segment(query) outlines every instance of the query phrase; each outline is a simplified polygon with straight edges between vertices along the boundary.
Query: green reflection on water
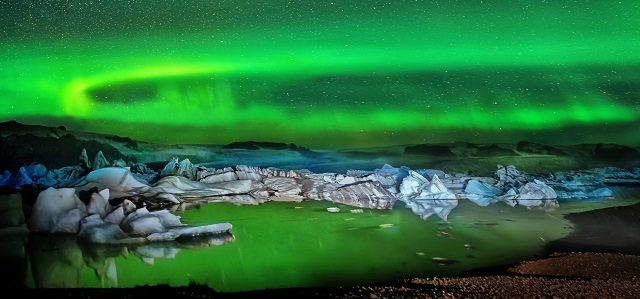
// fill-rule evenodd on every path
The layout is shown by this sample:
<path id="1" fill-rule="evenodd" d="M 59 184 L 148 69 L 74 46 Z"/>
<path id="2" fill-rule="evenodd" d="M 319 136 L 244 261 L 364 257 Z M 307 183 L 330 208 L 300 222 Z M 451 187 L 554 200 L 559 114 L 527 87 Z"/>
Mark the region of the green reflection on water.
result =
<path id="1" fill-rule="evenodd" d="M 29 287 L 53 287 L 86 288 L 115 287 L 128 288 L 140 285 L 159 285 L 184 286 L 192 282 L 208 285 L 217 291 L 230 292 L 275 288 L 349 285 L 381 282 L 411 277 L 456 276 L 466 271 L 489 266 L 515 263 L 544 256 L 544 246 L 547 242 L 564 236 L 571 232 L 572 224 L 563 218 L 565 214 L 640 202 L 637 189 L 615 189 L 616 199 L 590 201 L 580 200 L 561 202 L 560 208 L 554 211 L 530 210 L 520 206 L 512 207 L 500 202 L 484 207 L 480 207 L 466 200 L 462 200 L 446 222 L 434 217 L 422 220 L 399 202 L 393 210 L 370 210 L 364 209 L 363 213 L 349 213 L 354 208 L 323 201 L 311 201 L 299 203 L 270 202 L 257 206 L 238 206 L 230 204 L 207 204 L 178 213 L 182 218 L 182 222 L 191 225 L 203 225 L 221 222 L 231 222 L 235 239 L 219 246 L 190 247 L 171 245 L 158 246 L 160 253 L 157 258 L 141 258 L 140 247 L 102 247 L 95 245 L 81 245 L 70 236 L 31 237 L 29 268 L 25 285 Z M 338 213 L 329 213 L 325 208 L 335 206 L 342 210 Z"/>
<path id="2" fill-rule="evenodd" d="M 379 282 L 417 276 L 453 276 L 474 268 L 517 262 L 538 255 L 546 241 L 562 237 L 570 232 L 571 225 L 556 212 L 533 211 L 500 203 L 485 207 L 479 207 L 467 201 L 461 201 L 460 206 L 451 213 L 448 222 L 433 218 L 423 221 L 400 204 L 392 211 L 365 210 L 363 214 L 351 214 L 350 207 L 338 205 L 342 212 L 329 214 L 325 208 L 333 206 L 331 202 L 269 203 L 258 206 L 242 206 L 210 204 L 180 214 L 184 222 L 194 225 L 228 221 L 234 225 L 232 231 L 236 238 L 235 242 L 201 252 L 186 252 L 179 257 L 184 269 L 173 268 L 177 276 L 189 277 L 195 281 L 205 283 L 219 291 L 239 291 L 253 289 L 311 286 L 328 286 Z M 383 224 L 393 224 L 389 228 Z"/>

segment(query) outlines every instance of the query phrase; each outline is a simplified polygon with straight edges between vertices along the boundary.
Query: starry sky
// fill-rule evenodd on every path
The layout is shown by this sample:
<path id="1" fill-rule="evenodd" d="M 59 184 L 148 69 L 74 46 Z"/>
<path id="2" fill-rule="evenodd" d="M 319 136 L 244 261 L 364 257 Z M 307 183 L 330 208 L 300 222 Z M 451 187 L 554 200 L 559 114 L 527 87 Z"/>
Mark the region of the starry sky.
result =
<path id="1" fill-rule="evenodd" d="M 143 0 L 0 0 L 0 121 L 9 120 L 124 136 L 139 140 L 163 143 L 220 144 L 249 140 L 293 143 L 316 149 L 371 147 L 404 144 L 464 141 L 480 143 L 528 141 L 557 144 L 595 143 L 600 142 L 640 145 L 640 4 L 635 0 L 608 1 L 526 0 L 474 0 L 466 1 L 376 0 L 326 1 L 244 0 L 199 1 Z"/>

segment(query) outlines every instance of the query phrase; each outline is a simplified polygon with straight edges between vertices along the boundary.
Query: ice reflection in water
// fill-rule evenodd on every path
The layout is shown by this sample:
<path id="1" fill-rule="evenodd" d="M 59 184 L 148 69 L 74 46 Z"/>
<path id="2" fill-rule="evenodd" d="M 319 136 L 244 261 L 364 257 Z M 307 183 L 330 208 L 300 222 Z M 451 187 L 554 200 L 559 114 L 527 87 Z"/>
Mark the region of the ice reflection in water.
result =
<path id="1" fill-rule="evenodd" d="M 410 277 L 452 276 L 481 267 L 518 262 L 543 255 L 546 242 L 568 235 L 573 226 L 561 216 L 566 213 L 639 202 L 635 197 L 587 202 L 583 201 L 563 202 L 557 211 L 538 211 L 497 203 L 483 208 L 462 200 L 446 222 L 433 217 L 424 221 L 399 204 L 392 210 L 366 210 L 362 213 L 350 213 L 350 207 L 322 201 L 317 202 L 287 203 L 273 202 L 255 206 L 238 206 L 230 204 L 208 204 L 178 212 L 184 224 L 201 225 L 227 221 L 233 224 L 232 234 L 215 238 L 133 246 L 111 246 L 80 243 L 74 237 L 31 235 L 27 243 L 29 265 L 24 284 L 28 287 L 50 288 L 127 287 L 164 284 L 182 286 L 194 282 L 205 284 L 218 291 L 230 292 L 272 288 L 347 285 L 379 282 Z M 328 213 L 326 207 L 338 206 L 342 212 Z"/>
<path id="2" fill-rule="evenodd" d="M 183 249 L 198 249 L 221 245 L 236 240 L 231 233 L 225 233 L 191 238 L 181 238 L 174 241 L 132 245 L 114 244 L 109 245 L 88 243 L 69 235 L 53 235 L 34 234 L 30 236 L 27 246 L 28 254 L 31 264 L 31 270 L 35 288 L 70 288 L 93 287 L 120 287 L 118 265 L 123 260 L 129 260 L 135 257 L 147 265 L 152 266 L 159 260 L 175 259 Z M 140 269 L 139 275 L 154 269 Z M 87 272 L 93 272 L 96 276 L 87 275 Z M 131 286 L 128 281 L 124 286 Z"/>

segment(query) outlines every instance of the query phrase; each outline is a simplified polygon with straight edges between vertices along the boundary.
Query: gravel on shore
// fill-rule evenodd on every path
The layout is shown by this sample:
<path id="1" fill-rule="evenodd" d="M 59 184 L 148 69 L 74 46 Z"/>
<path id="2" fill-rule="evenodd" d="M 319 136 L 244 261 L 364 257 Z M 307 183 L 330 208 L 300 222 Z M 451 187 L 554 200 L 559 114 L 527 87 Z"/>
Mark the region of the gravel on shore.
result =
<path id="1" fill-rule="evenodd" d="M 127 289 L 34 289 L 26 290 L 26 295 L 41 296 L 45 298 L 93 298 L 98 299 L 167 297 L 174 298 L 363 298 L 373 299 L 382 298 L 542 298 L 638 298 L 640 290 L 640 256 L 623 254 L 574 252 L 552 254 L 548 258 L 526 262 L 504 269 L 504 273 L 492 275 L 448 278 L 417 278 L 375 285 L 344 287 L 265 290 L 237 293 L 218 293 L 204 286 L 196 286 L 175 288 L 160 286 L 150 287 L 146 286 Z"/>

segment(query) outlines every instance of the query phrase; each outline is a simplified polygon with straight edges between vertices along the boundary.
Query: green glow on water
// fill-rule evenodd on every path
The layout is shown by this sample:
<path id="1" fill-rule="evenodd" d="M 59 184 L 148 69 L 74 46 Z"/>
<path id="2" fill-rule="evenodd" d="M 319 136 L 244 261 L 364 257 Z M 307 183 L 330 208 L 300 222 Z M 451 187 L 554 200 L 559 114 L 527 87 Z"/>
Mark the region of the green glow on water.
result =
<path id="1" fill-rule="evenodd" d="M 546 256 L 543 246 L 548 242 L 569 234 L 574 227 L 562 215 L 603 208 L 635 204 L 640 202 L 637 189 L 615 188 L 616 198 L 605 200 L 573 200 L 561 202 L 560 208 L 554 211 L 529 210 L 500 203 L 481 207 L 463 199 L 450 215 L 448 223 L 434 217 L 423 221 L 399 204 L 392 210 L 366 210 L 362 213 L 349 213 L 350 207 L 338 205 L 340 213 L 329 213 L 325 209 L 337 205 L 323 201 L 292 203 L 269 202 L 258 206 L 238 206 L 230 204 L 209 204 L 177 213 L 187 225 L 204 225 L 228 221 L 233 224 L 234 241 L 215 246 L 203 247 L 189 243 L 179 246 L 156 243 L 143 246 L 111 246 L 84 244 L 69 235 L 29 235 L 27 262 L 18 262 L 27 268 L 12 267 L 18 264 L 8 260 L 12 273 L 24 273 L 24 282 L 14 278 L 15 283 L 30 288 L 127 288 L 143 285 L 187 286 L 192 282 L 207 285 L 217 291 L 231 292 L 272 288 L 352 285 L 383 282 L 414 277 L 449 277 L 482 267 L 511 264 Z M 4 237 L 5 242 L 15 240 Z"/>
<path id="2" fill-rule="evenodd" d="M 452 213 L 449 223 L 433 219 L 423 221 L 404 208 L 388 211 L 367 210 L 361 214 L 351 214 L 348 206 L 340 206 L 341 213 L 327 213 L 326 208 L 334 205 L 328 202 L 306 202 L 302 203 L 270 203 L 259 206 L 205 205 L 179 214 L 184 222 L 196 225 L 229 220 L 234 226 L 232 231 L 236 239 L 233 243 L 196 251 L 183 251 L 174 260 L 157 260 L 153 267 L 170 285 L 185 285 L 191 280 L 206 284 L 218 291 L 238 291 L 254 289 L 311 286 L 331 286 L 379 282 L 412 277 L 453 276 L 478 267 L 516 262 L 539 254 L 544 241 L 561 237 L 569 232 L 568 223 L 557 216 L 539 211 L 529 211 L 498 204 L 493 207 L 478 207 L 470 203 L 464 203 Z M 143 278 L 137 276 L 137 263 L 118 262 L 119 282 L 133 281 L 152 284 L 163 280 L 153 275 Z M 434 256 L 448 259 L 452 263 L 433 261 Z M 379 227 L 382 224 L 394 224 L 388 228 Z M 470 244 L 473 248 L 467 249 L 464 244 Z"/>

